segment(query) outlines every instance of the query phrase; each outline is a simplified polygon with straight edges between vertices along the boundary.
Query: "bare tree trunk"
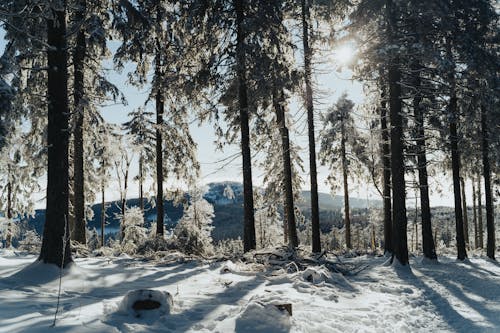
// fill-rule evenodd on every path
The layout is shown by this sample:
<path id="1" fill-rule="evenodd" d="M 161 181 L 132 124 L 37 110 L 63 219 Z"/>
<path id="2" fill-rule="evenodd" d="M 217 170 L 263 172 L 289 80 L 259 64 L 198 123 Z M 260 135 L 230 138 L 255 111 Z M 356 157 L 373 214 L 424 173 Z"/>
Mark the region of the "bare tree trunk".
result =
<path id="1" fill-rule="evenodd" d="M 74 115 L 75 119 L 74 123 L 73 140 L 73 166 L 74 180 L 73 187 L 74 199 L 73 203 L 74 215 L 74 228 L 72 234 L 73 239 L 82 244 L 86 244 L 85 198 L 84 183 L 84 148 L 83 137 L 85 112 L 83 99 L 84 95 L 86 44 L 84 23 L 86 10 L 86 0 L 79 0 L 75 12 L 75 18 L 79 25 L 79 28 L 76 39 L 76 46 L 73 53 L 74 85 Z"/>
<path id="2" fill-rule="evenodd" d="M 399 67 L 399 58 L 397 57 L 391 60 L 388 73 L 390 116 L 391 129 L 390 132 L 392 189 L 392 203 L 393 243 L 394 250 L 393 254 L 402 265 L 408 264 L 407 224 L 406 205 L 405 170 L 404 160 L 403 129 L 401 92 L 401 73 Z M 396 29 L 396 20 L 392 0 L 387 0 L 386 6 L 389 28 L 389 38 L 391 42 L 394 38 Z"/>
<path id="3" fill-rule="evenodd" d="M 13 216 L 12 209 L 12 183 L 11 170 L 11 166 L 9 163 L 8 168 L 8 173 L 7 178 L 8 176 L 7 189 L 7 217 L 8 221 L 6 233 L 6 248 L 10 248 L 12 243 L 12 220 Z"/>
<path id="4" fill-rule="evenodd" d="M 381 123 L 382 158 L 383 172 L 383 199 L 384 221 L 384 253 L 393 253 L 392 236 L 392 223 L 391 192 L 391 166 L 389 138 L 389 132 L 387 124 L 387 115 L 385 86 L 383 88 L 380 117 Z"/>
<path id="5" fill-rule="evenodd" d="M 104 184 L 101 184 L 101 194 L 102 198 L 101 205 L 101 246 L 104 246 L 105 244 L 105 208 L 105 189 Z"/>
<path id="6" fill-rule="evenodd" d="M 483 249 L 484 245 L 484 233 L 483 218 L 482 197 L 482 193 L 481 176 L 479 173 L 477 176 L 478 186 L 477 190 L 478 200 L 478 228 L 479 238 L 478 236 L 479 242 L 479 248 Z"/>
<path id="7" fill-rule="evenodd" d="M 156 104 L 156 129 L 155 133 L 156 137 L 156 183 L 157 187 L 156 200 L 156 210 L 157 214 L 156 219 L 156 236 L 163 238 L 164 232 L 164 205 L 163 182 L 164 178 L 163 173 L 163 146 L 162 131 L 164 107 L 164 98 L 162 90 L 162 86 L 158 81 L 157 83 L 155 100 Z M 157 36 L 156 45 L 155 76 L 159 82 L 163 76 L 162 73 L 161 45 Z M 161 25 L 161 14 L 159 9 L 157 12 L 157 25 Z M 162 28 L 158 28 L 159 31 Z"/>
<path id="8" fill-rule="evenodd" d="M 479 243 L 478 225 L 477 222 L 477 206 L 476 202 L 477 202 L 476 192 L 475 183 L 472 175 L 471 182 L 472 186 L 473 204 L 473 215 L 474 235 L 474 248 L 478 249 Z"/>
<path id="9" fill-rule="evenodd" d="M 250 140 L 249 119 L 249 109 L 247 93 L 246 78 L 246 68 L 245 33 L 244 28 L 245 22 L 244 18 L 245 10 L 243 0 L 233 0 L 234 7 L 236 12 L 236 22 L 237 32 L 236 51 L 238 71 L 237 75 L 238 79 L 238 94 L 240 114 L 241 140 L 241 144 L 243 168 L 244 214 L 244 253 L 256 248 L 254 212 L 254 207 L 251 160 Z"/>
<path id="10" fill-rule="evenodd" d="M 318 191 L 317 178 L 316 155 L 315 141 L 314 120 L 314 111 L 312 87 L 311 76 L 312 78 L 312 67 L 311 63 L 312 59 L 312 51 L 309 45 L 309 29 L 310 13 L 308 0 L 301 0 L 301 10 L 303 34 L 302 32 L 304 54 L 305 96 L 306 101 L 305 101 L 308 119 L 309 158 L 309 159 L 311 194 L 311 213 L 312 235 L 312 252 L 317 253 L 321 252 L 320 228 L 319 221 L 319 210 Z"/>
<path id="11" fill-rule="evenodd" d="M 122 216 L 123 220 L 125 218 L 126 208 L 127 193 L 128 187 L 128 183 L 129 167 L 128 160 L 127 163 L 124 178 L 124 186 L 122 199 L 121 204 L 121 208 Z M 125 229 L 123 224 L 122 223 L 121 232 L 121 239 L 123 240 L 125 236 Z"/>
<path id="12" fill-rule="evenodd" d="M 450 139 L 452 163 L 453 183 L 455 207 L 456 232 L 457 250 L 457 257 L 459 260 L 463 260 L 467 257 L 465 245 L 464 228 L 462 210 L 460 182 L 460 153 L 458 149 L 458 135 L 457 130 L 458 112 L 457 107 L 456 84 L 454 69 L 449 73 L 450 91 L 450 97 L 448 110 L 450 117 Z M 451 46 L 448 41 L 447 49 L 448 57 L 452 61 L 453 57 L 451 49 Z"/>
<path id="13" fill-rule="evenodd" d="M 295 248 L 298 246 L 298 241 L 294 209 L 293 187 L 292 178 L 292 172 L 290 152 L 289 132 L 286 126 L 284 103 L 284 94 L 282 90 L 279 94 L 275 91 L 273 101 L 278 124 L 280 131 L 282 143 L 281 142 L 282 153 L 283 173 L 284 177 L 283 181 L 285 198 L 284 203 L 284 208 L 286 220 L 288 238 L 290 247 Z"/>
<path id="14" fill-rule="evenodd" d="M 47 134 L 48 158 L 47 181 L 47 194 L 46 217 L 41 250 L 39 259 L 45 263 L 49 263 L 64 267 L 72 261 L 70 247 L 68 224 L 68 147 L 69 143 L 68 122 L 69 113 L 68 102 L 67 42 L 66 37 L 66 1 L 62 1 L 62 5 L 51 8 L 52 14 L 47 17 L 47 57 L 48 67 L 47 74 L 48 127 Z"/>
<path id="15" fill-rule="evenodd" d="M 143 154 L 141 153 L 140 152 L 139 163 L 139 203 L 142 214 L 144 214 L 144 206 L 143 187 Z"/>
<path id="16" fill-rule="evenodd" d="M 466 246 L 470 245 L 469 242 L 469 233 L 468 222 L 467 207 L 465 191 L 465 182 L 463 177 L 460 177 L 461 186 L 463 213 L 464 230 L 464 234 L 465 242 Z"/>
<path id="17" fill-rule="evenodd" d="M 481 105 L 481 125 L 483 170 L 483 174 L 485 186 L 486 213 L 487 227 L 487 255 L 490 259 L 495 260 L 495 249 L 496 251 L 495 242 L 495 227 L 493 207 L 493 202 L 491 184 L 491 175 L 489 155 L 489 134 L 487 125 L 488 123 L 486 109 L 485 105 Z"/>
<path id="18" fill-rule="evenodd" d="M 419 181 L 420 201 L 421 210 L 422 230 L 423 253 L 426 258 L 433 259 L 437 258 L 434 241 L 432 235 L 432 229 L 428 179 L 427 168 L 426 145 L 424 119 L 424 111 L 422 108 L 421 80 L 420 75 L 421 66 L 417 63 L 413 67 L 415 78 L 414 85 L 416 90 L 416 94 L 413 100 L 413 105 L 415 120 L 416 131 L 417 159 L 418 177 Z"/>
<path id="19" fill-rule="evenodd" d="M 345 115 L 342 115 L 341 124 L 341 154 L 343 175 L 344 199 L 344 216 L 345 236 L 346 246 L 348 249 L 352 249 L 351 238 L 351 228 L 350 213 L 349 200 L 348 177 L 348 170 L 346 154 L 346 143 L 345 120 Z"/>

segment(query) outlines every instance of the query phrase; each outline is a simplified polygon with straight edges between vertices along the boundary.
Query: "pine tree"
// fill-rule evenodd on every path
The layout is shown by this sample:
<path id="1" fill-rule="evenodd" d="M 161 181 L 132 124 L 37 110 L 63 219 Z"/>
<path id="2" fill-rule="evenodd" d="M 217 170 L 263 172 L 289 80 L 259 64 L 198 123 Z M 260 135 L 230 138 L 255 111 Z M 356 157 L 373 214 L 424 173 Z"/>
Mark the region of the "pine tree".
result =
<path id="1" fill-rule="evenodd" d="M 143 86 L 147 83 L 149 70 L 153 72 L 150 95 L 147 101 L 154 100 L 156 112 L 155 134 L 156 186 L 157 234 L 163 238 L 164 222 L 164 181 L 171 172 L 180 180 L 192 184 L 200 171 L 194 150 L 196 146 L 189 133 L 188 114 L 189 107 L 196 98 L 192 88 L 192 59 L 188 54 L 186 48 L 196 47 L 190 42 L 193 37 L 185 20 L 190 20 L 192 13 L 182 16 L 188 12 L 189 2 L 149 0 L 135 2 L 121 1 L 115 12 L 115 26 L 123 42 L 115 54 L 115 65 L 122 70 L 126 61 L 134 61 L 136 70 L 129 74 L 130 81 L 137 86 Z M 148 67 L 153 63 L 153 68 Z"/>
<path id="2" fill-rule="evenodd" d="M 154 125 L 151 119 L 153 113 L 144 110 L 144 108 L 139 108 L 129 114 L 130 120 L 124 123 L 123 127 L 128 135 L 132 138 L 132 143 L 134 148 L 139 156 L 138 163 L 139 170 L 136 178 L 139 183 L 139 202 L 141 211 L 144 213 L 144 194 L 143 185 L 145 176 L 152 168 L 154 163 L 155 155 L 154 149 L 155 135 L 153 131 Z"/>
<path id="3" fill-rule="evenodd" d="M 51 5 L 48 9 L 52 15 L 46 20 L 47 26 L 47 43 L 49 47 L 47 51 L 48 70 L 47 85 L 48 111 L 48 160 L 47 193 L 46 220 L 44 230 L 41 250 L 39 260 L 64 267 L 72 261 L 70 248 L 68 218 L 68 144 L 69 140 L 68 127 L 69 123 L 68 118 L 69 113 L 68 96 L 68 86 L 66 24 L 66 3 L 64 0 L 60 6 Z"/>
<path id="4" fill-rule="evenodd" d="M 363 161 L 366 157 L 365 152 L 366 141 L 360 134 L 356 128 L 353 113 L 354 103 L 347 98 L 347 94 L 345 92 L 338 100 L 335 105 L 330 108 L 323 117 L 323 129 L 321 133 L 321 139 L 320 160 L 323 165 L 328 165 L 330 172 L 328 180 L 332 188 L 332 195 L 338 186 L 337 174 L 342 174 L 342 179 L 344 194 L 344 214 L 345 242 L 347 249 L 352 249 L 351 225 L 349 199 L 348 176 L 358 170 L 358 177 L 363 165 Z M 337 161 L 340 157 L 340 163 Z"/>

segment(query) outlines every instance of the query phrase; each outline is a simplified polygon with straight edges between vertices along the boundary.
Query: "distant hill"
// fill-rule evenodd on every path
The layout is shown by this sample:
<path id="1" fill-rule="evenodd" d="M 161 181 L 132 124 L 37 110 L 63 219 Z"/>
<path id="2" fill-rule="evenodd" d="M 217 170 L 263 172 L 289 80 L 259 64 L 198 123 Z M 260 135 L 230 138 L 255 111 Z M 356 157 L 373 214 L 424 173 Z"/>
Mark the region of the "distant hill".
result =
<path id="1" fill-rule="evenodd" d="M 236 238 L 243 235 L 243 226 L 241 222 L 243 214 L 243 189 L 241 183 L 233 182 L 208 183 L 208 191 L 204 196 L 207 201 L 214 205 L 214 229 L 213 236 L 215 240 L 230 238 Z M 343 220 L 340 211 L 343 206 L 343 197 L 330 195 L 325 193 L 319 193 L 320 218 L 322 230 L 326 231 L 330 229 L 332 225 L 338 225 Z M 183 205 L 175 206 L 172 201 L 166 200 L 164 204 L 166 214 L 165 223 L 167 228 L 173 228 L 183 214 Z M 118 201 L 106 202 L 107 229 L 112 230 L 119 230 L 119 221 L 116 216 L 120 213 L 120 205 Z M 45 210 L 37 210 L 35 216 L 27 221 L 29 226 L 41 234 L 43 230 L 43 225 L 45 218 Z M 100 229 L 101 204 L 95 204 L 91 207 L 95 215 L 88 223 L 89 228 Z M 306 218 L 310 218 L 310 191 L 302 191 L 303 200 L 298 203 Z M 156 219 L 156 210 L 149 202 L 145 202 L 145 214 L 146 226 Z M 366 199 L 350 198 L 351 210 L 366 209 L 368 205 Z M 127 200 L 127 207 L 139 206 L 139 198 L 134 198 Z M 381 207 L 383 203 L 379 200 L 369 202 L 371 207 Z M 229 199 L 225 194 L 225 190 L 229 186 L 234 197 Z"/>

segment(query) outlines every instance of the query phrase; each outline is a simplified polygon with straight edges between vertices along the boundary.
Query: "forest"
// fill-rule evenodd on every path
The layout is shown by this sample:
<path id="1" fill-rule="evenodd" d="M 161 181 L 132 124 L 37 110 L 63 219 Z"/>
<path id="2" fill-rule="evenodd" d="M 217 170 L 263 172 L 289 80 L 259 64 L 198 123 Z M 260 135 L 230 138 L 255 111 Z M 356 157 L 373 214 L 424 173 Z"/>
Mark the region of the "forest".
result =
<path id="1" fill-rule="evenodd" d="M 500 328 L 500 267 L 497 263 L 500 207 L 500 6 L 495 0 L 2 0 L 0 7 L 0 145 L 0 301 L 0 332 L 60 330 L 121 331 L 267 332 L 406 331 L 494 331 Z M 218 172 L 225 173 L 237 159 L 239 181 L 208 182 L 192 127 L 201 127 L 203 141 L 215 138 L 213 154 L 223 154 Z M 355 102 L 351 93 L 318 79 L 322 72 L 347 73 L 362 86 L 362 102 Z M 439 207 L 432 199 L 437 192 L 450 199 L 453 207 Z M 331 197 L 321 192 L 320 170 L 327 170 L 326 181 Z M 335 102 L 324 105 L 323 96 L 337 89 Z M 144 101 L 132 100 L 123 87 L 140 93 Z M 121 110 L 116 121 L 110 121 L 106 108 Z M 373 198 L 357 198 L 353 191 L 375 193 Z M 342 313 L 333 320 L 322 312 Z M 372 314 L 378 298 L 385 304 Z M 308 310 L 307 296 L 316 299 Z M 109 196 L 118 187 L 119 199 Z M 35 296 L 33 308 L 24 306 Z"/>

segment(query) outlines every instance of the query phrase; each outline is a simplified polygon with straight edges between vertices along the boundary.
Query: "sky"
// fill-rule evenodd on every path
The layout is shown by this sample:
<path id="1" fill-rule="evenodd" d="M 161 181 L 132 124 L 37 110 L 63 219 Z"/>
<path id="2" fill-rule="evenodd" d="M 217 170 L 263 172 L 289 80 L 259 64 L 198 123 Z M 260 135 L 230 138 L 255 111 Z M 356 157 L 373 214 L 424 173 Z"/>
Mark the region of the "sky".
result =
<path id="1" fill-rule="evenodd" d="M 341 46 L 319 59 L 322 63 L 314 78 L 320 90 L 315 97 L 315 119 L 317 147 L 319 147 L 318 134 L 321 127 L 318 115 L 335 102 L 342 93 L 346 92 L 359 108 L 365 101 L 362 83 L 351 79 L 352 73 L 345 68 L 339 69 L 332 62 L 341 63 L 348 60 L 355 51 L 352 47 Z M 224 159 L 239 152 L 239 145 L 226 146 L 223 151 L 217 151 L 215 143 L 215 137 L 212 124 L 208 123 L 198 126 L 197 122 L 193 122 L 190 127 L 193 138 L 198 145 L 197 154 L 201 167 L 201 184 L 223 181 L 233 181 L 242 182 L 241 157 L 236 157 L 229 165 Z M 128 105 L 114 105 L 103 107 L 101 111 L 104 118 L 111 123 L 122 123 L 127 121 L 127 114 L 134 109 L 143 105 L 148 95 L 148 88 L 141 90 L 127 83 L 127 68 L 132 68 L 130 63 L 121 74 L 113 70 L 112 62 L 107 62 L 103 65 L 110 70 L 108 79 L 122 91 L 128 101 Z M 290 100 L 288 117 L 292 117 L 291 139 L 301 147 L 301 155 L 304 162 L 305 172 L 301 175 L 305 181 L 304 190 L 308 190 L 309 171 L 308 164 L 307 118 L 302 103 L 295 98 Z M 431 182 L 431 206 L 453 206 L 453 199 L 451 183 L 447 178 L 438 177 L 437 181 L 442 184 L 441 193 L 432 190 L 432 179 Z M 351 186 L 351 196 L 369 199 L 380 199 L 373 186 L 369 183 L 362 186 L 357 185 Z M 326 181 L 329 171 L 318 163 L 318 184 L 320 192 L 330 193 L 330 188 Z M 114 182 L 106 194 L 106 200 L 119 199 L 118 183 Z M 254 161 L 253 175 L 254 185 L 258 186 L 262 184 L 262 171 L 255 167 Z M 138 185 L 132 181 L 128 194 L 129 198 L 138 196 Z M 37 193 L 37 207 L 42 208 L 45 204 L 44 199 L 45 193 Z M 0 27 L 0 50 L 4 50 L 5 44 L 3 38 L 4 34 Z M 132 178 L 137 174 L 137 162 L 133 161 L 131 168 Z M 469 203 L 471 199 L 470 183 L 466 187 Z M 412 192 L 408 192 L 408 201 L 414 201 Z M 117 46 L 110 45 L 112 49 Z M 154 104 L 147 106 L 153 108 Z M 260 158 L 257 153 L 256 160 Z"/>

